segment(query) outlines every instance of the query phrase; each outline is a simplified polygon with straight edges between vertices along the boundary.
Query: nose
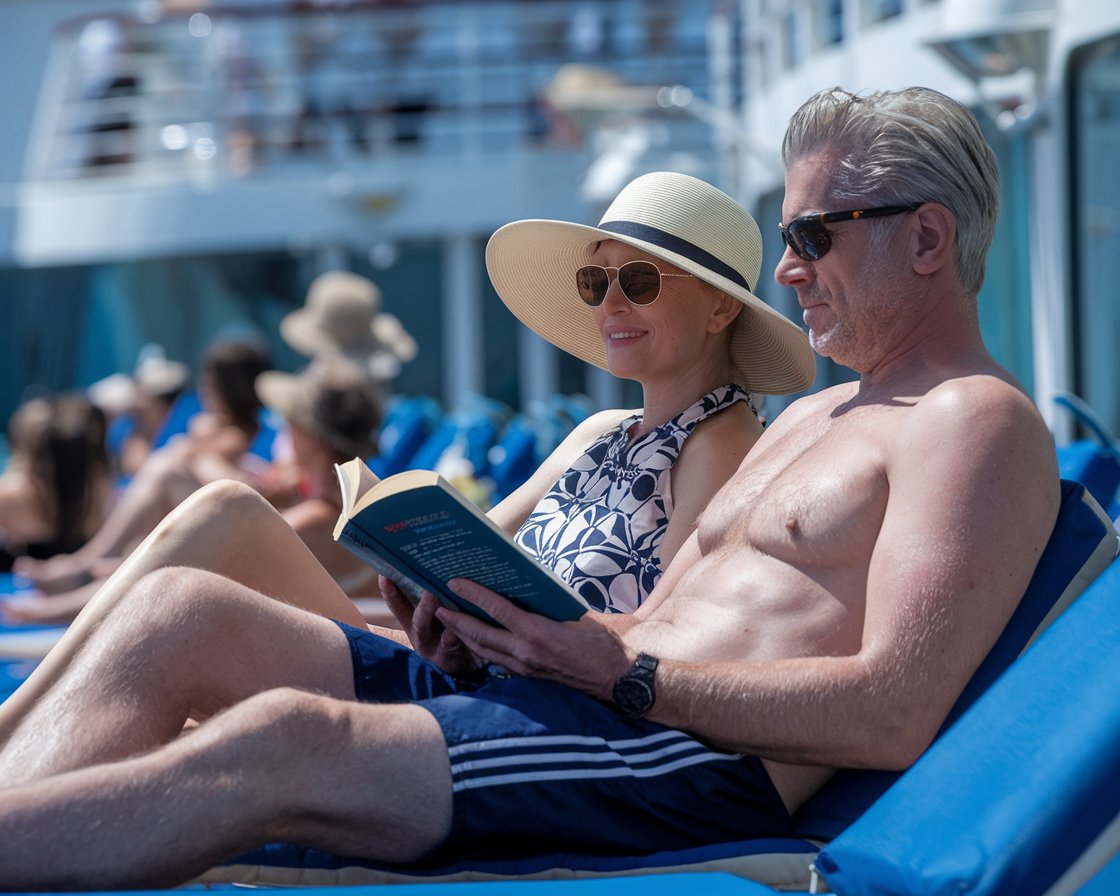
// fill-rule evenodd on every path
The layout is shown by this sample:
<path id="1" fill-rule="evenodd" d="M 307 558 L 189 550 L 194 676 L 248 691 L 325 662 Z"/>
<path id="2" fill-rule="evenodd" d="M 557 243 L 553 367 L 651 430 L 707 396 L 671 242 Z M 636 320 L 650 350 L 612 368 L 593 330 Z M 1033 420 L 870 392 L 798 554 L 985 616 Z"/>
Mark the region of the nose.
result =
<path id="1" fill-rule="evenodd" d="M 798 256 L 786 245 L 784 251 L 775 268 L 774 275 L 775 281 L 782 286 L 795 287 L 809 283 L 815 276 L 815 272 L 811 263 L 805 261 Z"/>
<path id="2" fill-rule="evenodd" d="M 617 273 L 612 274 L 608 271 L 609 284 L 602 303 L 599 307 L 606 313 L 614 313 L 620 310 L 629 309 L 630 303 L 619 285 Z"/>

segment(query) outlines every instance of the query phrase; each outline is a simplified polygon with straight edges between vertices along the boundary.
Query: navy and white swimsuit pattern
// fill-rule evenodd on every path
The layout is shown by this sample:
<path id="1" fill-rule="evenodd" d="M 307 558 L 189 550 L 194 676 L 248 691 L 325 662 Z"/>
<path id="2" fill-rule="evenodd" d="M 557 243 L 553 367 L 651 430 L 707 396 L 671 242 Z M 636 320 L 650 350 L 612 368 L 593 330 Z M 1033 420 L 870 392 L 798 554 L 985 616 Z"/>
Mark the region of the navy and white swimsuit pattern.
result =
<path id="1" fill-rule="evenodd" d="M 750 393 L 734 383 L 713 390 L 674 418 L 631 443 L 627 432 L 642 416 L 634 414 L 595 442 L 562 476 L 536 507 L 515 535 L 515 541 L 563 579 L 595 609 L 607 612 L 633 612 L 651 591 L 661 575 L 660 548 L 673 507 L 669 477 L 685 441 L 698 423 L 740 401 L 750 401 Z"/>

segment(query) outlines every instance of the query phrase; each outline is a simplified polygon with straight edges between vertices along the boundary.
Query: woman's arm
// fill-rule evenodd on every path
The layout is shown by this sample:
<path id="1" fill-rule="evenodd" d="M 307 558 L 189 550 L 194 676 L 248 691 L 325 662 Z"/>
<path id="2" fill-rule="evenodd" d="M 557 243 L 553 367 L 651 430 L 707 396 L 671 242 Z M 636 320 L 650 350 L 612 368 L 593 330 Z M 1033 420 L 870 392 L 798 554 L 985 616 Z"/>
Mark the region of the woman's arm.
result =
<path id="1" fill-rule="evenodd" d="M 488 516 L 502 529 L 512 535 L 526 520 L 533 509 L 574 461 L 597 439 L 636 411 L 621 409 L 615 409 L 596 413 L 579 424 L 521 486 L 488 512 Z"/>

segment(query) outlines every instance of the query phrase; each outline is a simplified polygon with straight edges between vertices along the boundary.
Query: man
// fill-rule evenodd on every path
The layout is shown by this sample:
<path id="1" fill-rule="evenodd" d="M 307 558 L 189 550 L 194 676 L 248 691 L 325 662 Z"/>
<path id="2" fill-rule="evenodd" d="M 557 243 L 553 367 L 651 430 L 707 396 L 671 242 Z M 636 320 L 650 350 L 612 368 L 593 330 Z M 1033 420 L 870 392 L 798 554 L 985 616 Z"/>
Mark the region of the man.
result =
<path id="1" fill-rule="evenodd" d="M 274 602 L 200 570 L 174 570 L 142 580 L 64 665 L 0 754 L 0 865 L 10 886 L 174 883 L 261 841 L 286 840 L 348 854 L 399 861 L 505 842 L 654 850 L 709 840 L 784 834 L 789 815 L 840 766 L 903 769 L 919 756 L 1020 599 L 1052 528 L 1059 500 L 1051 437 L 1026 394 L 985 351 L 975 303 L 996 218 L 998 181 L 994 160 L 970 112 L 937 92 L 915 89 L 859 98 L 835 89 L 812 97 L 793 117 L 784 143 L 786 250 L 774 276 L 796 290 L 816 350 L 858 371 L 861 379 L 803 398 L 776 419 L 708 509 L 648 600 L 633 616 L 596 616 L 563 625 L 527 615 L 468 581 L 457 587 L 506 627 L 502 629 L 425 604 L 401 612 L 420 651 L 451 671 L 475 677 L 483 661 L 507 669 L 477 685 L 456 682 L 404 647 Z M 32 846 L 50 838 L 56 860 L 44 867 Z M 182 721 L 226 709 L 183 738 Z"/>

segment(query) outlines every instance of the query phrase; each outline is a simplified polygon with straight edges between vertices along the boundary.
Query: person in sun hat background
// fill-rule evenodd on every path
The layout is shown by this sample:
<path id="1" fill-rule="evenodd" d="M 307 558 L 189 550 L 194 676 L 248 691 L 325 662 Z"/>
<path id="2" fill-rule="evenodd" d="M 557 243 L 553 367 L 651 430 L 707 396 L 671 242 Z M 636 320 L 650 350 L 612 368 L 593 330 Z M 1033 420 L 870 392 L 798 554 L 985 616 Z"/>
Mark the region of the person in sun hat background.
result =
<path id="1" fill-rule="evenodd" d="M 333 540 L 333 529 L 341 509 L 341 495 L 333 466 L 356 457 L 370 457 L 376 450 L 375 437 L 384 414 L 380 394 L 363 367 L 340 356 L 329 356 L 314 361 L 298 374 L 267 370 L 256 378 L 255 389 L 262 403 L 284 420 L 291 433 L 294 472 L 297 478 L 299 499 L 282 510 L 282 517 L 340 588 L 349 596 L 377 595 L 376 574 L 359 558 Z M 106 580 L 102 579 L 59 594 L 28 593 L 0 597 L 0 614 L 11 622 L 61 623 L 70 622 Z M 383 607 L 370 600 L 367 607 L 371 620 L 392 621 Z M 260 551 L 268 558 L 267 546 Z"/>
<path id="2" fill-rule="evenodd" d="M 285 419 L 290 435 L 294 462 L 300 474 L 301 501 L 283 511 L 283 516 L 347 595 L 377 594 L 376 576 L 369 566 L 333 539 L 333 530 L 343 506 L 335 466 L 356 457 L 367 459 L 377 453 L 376 436 L 384 416 L 382 396 L 364 368 L 345 357 L 328 355 L 317 359 L 297 375 L 272 370 L 259 376 L 255 387 L 263 403 Z"/>
<path id="3" fill-rule="evenodd" d="M 382 311 L 382 295 L 377 285 L 367 278 L 352 272 L 332 270 L 318 275 L 309 286 L 303 306 L 289 313 L 281 320 L 280 331 L 285 342 L 307 358 L 341 355 L 363 366 L 371 377 L 387 394 L 402 365 L 418 356 L 417 343 L 395 316 Z"/>
<path id="4" fill-rule="evenodd" d="M 382 406 L 387 405 L 392 395 L 393 383 L 403 364 L 415 359 L 418 353 L 417 343 L 395 316 L 382 311 L 382 294 L 380 288 L 367 277 L 344 270 L 328 270 L 315 277 L 307 288 L 303 306 L 286 314 L 280 323 L 280 335 L 291 348 L 311 361 L 321 358 L 340 357 L 350 361 L 364 371 L 379 393 Z M 275 488 L 276 495 L 265 495 L 278 507 L 284 507 L 285 480 L 299 473 L 288 429 L 283 427 L 274 443 L 272 469 L 264 482 L 255 483 L 259 490 Z"/>

